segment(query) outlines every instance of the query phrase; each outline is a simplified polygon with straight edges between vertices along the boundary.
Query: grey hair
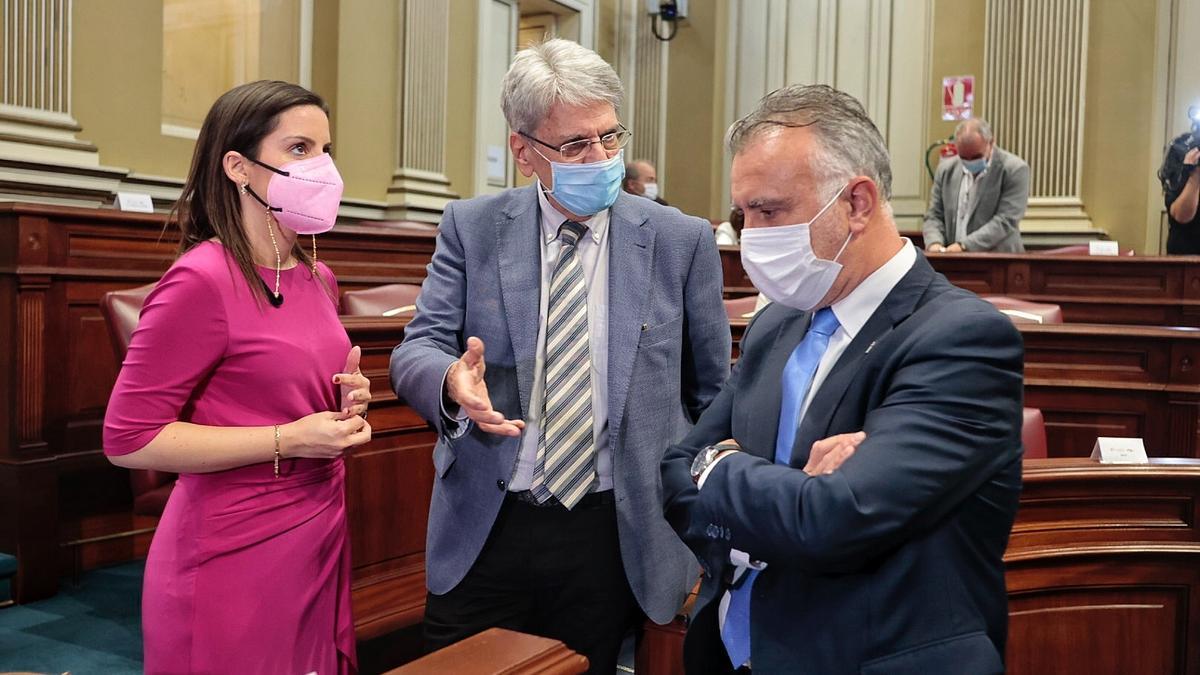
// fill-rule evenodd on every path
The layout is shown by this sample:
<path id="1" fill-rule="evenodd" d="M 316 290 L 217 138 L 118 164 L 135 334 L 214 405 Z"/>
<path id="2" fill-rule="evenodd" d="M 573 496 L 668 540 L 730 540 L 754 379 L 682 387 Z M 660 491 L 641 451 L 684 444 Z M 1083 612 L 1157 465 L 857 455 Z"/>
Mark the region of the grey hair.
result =
<path id="1" fill-rule="evenodd" d="M 991 127 L 985 120 L 978 118 L 971 118 L 962 121 L 957 125 L 954 135 L 955 139 L 961 139 L 970 132 L 977 132 L 985 143 L 991 143 L 994 137 Z"/>
<path id="2" fill-rule="evenodd" d="M 640 177 L 640 172 L 638 169 L 638 161 L 634 161 L 625 163 L 625 178 L 628 180 L 638 180 Z"/>
<path id="3" fill-rule="evenodd" d="M 890 200 L 892 177 L 889 154 L 883 137 L 858 100 L 846 93 L 825 85 L 792 85 L 774 91 L 760 99 L 755 109 L 732 125 L 727 133 L 726 142 L 731 154 L 737 155 L 753 140 L 770 129 L 785 127 L 808 127 L 816 134 L 821 152 L 817 164 L 826 168 L 824 189 L 832 189 L 832 184 L 863 174 L 875 182 L 884 201 Z"/>
<path id="4" fill-rule="evenodd" d="M 623 87 L 614 69 L 595 52 L 569 40 L 555 38 L 529 46 L 517 53 L 502 83 L 501 106 L 510 130 L 532 134 L 540 126 L 555 103 L 574 107 L 606 102 L 618 111 L 623 99 Z"/>

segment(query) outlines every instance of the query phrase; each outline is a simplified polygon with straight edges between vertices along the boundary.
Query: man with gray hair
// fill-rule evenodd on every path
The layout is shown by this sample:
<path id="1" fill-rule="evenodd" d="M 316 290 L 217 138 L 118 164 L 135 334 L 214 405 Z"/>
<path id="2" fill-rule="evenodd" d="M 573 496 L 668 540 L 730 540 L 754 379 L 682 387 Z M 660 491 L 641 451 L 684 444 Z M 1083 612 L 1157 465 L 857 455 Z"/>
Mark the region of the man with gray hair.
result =
<path id="1" fill-rule="evenodd" d="M 1025 252 L 1018 227 L 1028 205 L 1030 169 L 1022 159 L 996 146 L 990 126 L 982 119 L 968 119 L 959 124 L 955 132 L 957 155 L 942 162 L 935 175 L 930 205 L 923 224 L 924 243 L 927 251 L 936 253 L 965 251 L 1018 253 Z"/>
<path id="2" fill-rule="evenodd" d="M 662 466 L 666 517 L 701 560 L 705 576 L 685 642 L 684 658 L 688 673 L 727 673 L 751 664 L 755 675 L 778 673 L 864 674 L 1001 673 L 1007 625 L 1007 600 L 1002 557 L 1014 519 L 1021 484 L 1022 340 L 1009 320 L 975 295 L 951 285 L 897 229 L 889 203 L 892 173 L 884 140 L 857 100 L 829 86 L 791 86 L 769 94 L 730 130 L 732 200 L 746 217 L 741 242 L 742 263 L 754 284 L 771 300 L 746 329 L 732 377 L 686 438 L 667 452 Z"/>
<path id="3" fill-rule="evenodd" d="M 723 306 L 721 262 L 708 223 L 622 192 L 623 149 L 630 136 L 617 117 L 623 91 L 614 70 L 595 53 L 572 42 L 556 39 L 519 51 L 502 84 L 502 107 L 510 129 L 509 146 L 519 171 L 537 179 L 534 185 L 447 205 L 414 316 L 391 360 L 392 388 L 437 429 L 426 553 L 427 599 L 424 629 L 428 648 L 439 648 L 493 625 L 553 637 L 588 657 L 592 672 L 612 675 L 623 636 L 646 616 L 661 624 L 673 619 L 699 575 L 695 559 L 662 517 L 659 466 L 664 450 L 683 436 L 714 397 L 727 376 L 732 343 Z"/>

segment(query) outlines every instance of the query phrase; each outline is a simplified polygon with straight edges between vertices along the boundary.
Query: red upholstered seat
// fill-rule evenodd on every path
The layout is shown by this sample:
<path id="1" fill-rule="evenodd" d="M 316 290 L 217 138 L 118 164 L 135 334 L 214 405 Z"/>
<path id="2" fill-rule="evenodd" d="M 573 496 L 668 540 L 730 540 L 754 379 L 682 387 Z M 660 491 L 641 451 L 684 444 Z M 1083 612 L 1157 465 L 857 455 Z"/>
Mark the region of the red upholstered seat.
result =
<path id="1" fill-rule="evenodd" d="M 1031 302 L 1005 296 L 980 296 L 985 300 L 989 302 L 1006 315 L 1015 323 L 1028 323 L 1059 324 L 1063 323 L 1062 308 L 1056 304 L 1052 304 Z"/>
<path id="2" fill-rule="evenodd" d="M 1047 457 L 1047 445 L 1044 418 L 1039 408 L 1023 408 L 1022 443 L 1024 447 L 1024 457 L 1027 459 Z"/>
<path id="3" fill-rule="evenodd" d="M 415 309 L 415 304 L 421 289 L 420 285 L 408 284 L 389 284 L 368 289 L 344 292 L 342 296 L 342 311 L 344 315 L 367 316 L 411 316 Z"/>
<path id="4" fill-rule="evenodd" d="M 749 316 L 755 309 L 757 301 L 757 296 L 752 295 L 738 298 L 724 300 L 727 315 L 730 320 L 749 318 Z"/>
<path id="5" fill-rule="evenodd" d="M 155 283 L 139 287 L 106 293 L 101 299 L 100 308 L 104 316 L 117 360 L 123 362 L 133 332 L 137 325 L 146 296 L 154 289 Z M 133 510 L 136 515 L 161 516 L 176 479 L 176 473 L 135 469 L 130 471 L 130 482 L 134 500 Z"/>
<path id="6" fill-rule="evenodd" d="M 1090 249 L 1088 244 L 1078 244 L 1055 248 L 1032 251 L 1034 253 L 1042 255 L 1090 255 Z M 1134 256 L 1133 249 L 1124 248 L 1120 250 L 1120 256 Z"/>

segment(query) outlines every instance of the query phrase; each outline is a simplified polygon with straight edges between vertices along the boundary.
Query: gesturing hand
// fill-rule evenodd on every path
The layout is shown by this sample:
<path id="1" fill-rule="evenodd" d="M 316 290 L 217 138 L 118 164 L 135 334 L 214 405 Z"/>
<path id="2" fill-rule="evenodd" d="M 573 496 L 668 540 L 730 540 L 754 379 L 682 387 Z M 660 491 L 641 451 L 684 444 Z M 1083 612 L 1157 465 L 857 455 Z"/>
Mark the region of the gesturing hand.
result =
<path id="1" fill-rule="evenodd" d="M 371 399 L 370 382 L 361 372 L 360 366 L 361 348 L 354 345 L 349 351 L 343 371 L 333 376 L 333 382 L 340 386 L 341 400 L 341 410 L 344 416 L 357 415 L 366 418 L 367 405 Z"/>
<path id="2" fill-rule="evenodd" d="M 484 342 L 476 337 L 470 337 L 467 342 L 467 351 L 450 368 L 446 377 L 447 396 L 461 407 L 471 420 L 484 432 L 513 437 L 519 436 L 525 425 L 522 420 L 508 420 L 500 412 L 493 409 L 484 377 L 486 367 L 484 357 Z"/>
<path id="3" fill-rule="evenodd" d="M 853 433 L 836 435 L 814 442 L 807 462 L 803 470 L 811 476 L 831 474 L 843 464 L 866 438 L 866 432 L 861 431 Z"/>

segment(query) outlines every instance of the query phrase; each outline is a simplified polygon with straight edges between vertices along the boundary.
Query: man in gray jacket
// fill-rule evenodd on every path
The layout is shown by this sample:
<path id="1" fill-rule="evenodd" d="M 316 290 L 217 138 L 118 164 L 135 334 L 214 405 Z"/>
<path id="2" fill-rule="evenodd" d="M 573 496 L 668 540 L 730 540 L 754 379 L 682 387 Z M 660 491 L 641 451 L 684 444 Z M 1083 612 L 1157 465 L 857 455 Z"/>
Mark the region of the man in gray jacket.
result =
<path id="1" fill-rule="evenodd" d="M 990 127 L 983 119 L 970 119 L 961 123 L 954 132 L 958 155 L 941 163 L 935 175 L 930 207 L 924 218 L 923 232 L 926 250 L 932 253 L 964 251 L 1018 253 L 1025 252 L 1018 227 L 1028 204 L 1030 173 L 1028 165 L 1019 157 L 996 147 Z"/>
<path id="2" fill-rule="evenodd" d="M 723 304 L 720 259 L 708 222 L 622 191 L 623 149 L 630 135 L 617 119 L 623 88 L 613 69 L 594 52 L 557 38 L 517 54 L 502 86 L 502 106 L 510 130 L 509 145 L 518 169 L 536 184 L 447 205 L 415 314 L 391 360 L 392 388 L 438 430 L 426 551 L 427 599 L 424 629 L 427 647 L 437 649 L 494 625 L 555 638 L 589 658 L 592 673 L 613 674 L 623 636 L 645 616 L 661 624 L 673 619 L 700 574 L 697 560 L 664 520 L 659 465 L 665 449 L 682 438 L 718 392 L 728 374 L 731 340 Z"/>

